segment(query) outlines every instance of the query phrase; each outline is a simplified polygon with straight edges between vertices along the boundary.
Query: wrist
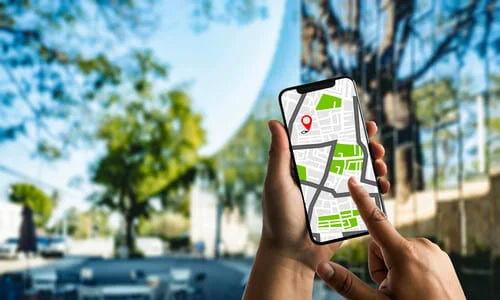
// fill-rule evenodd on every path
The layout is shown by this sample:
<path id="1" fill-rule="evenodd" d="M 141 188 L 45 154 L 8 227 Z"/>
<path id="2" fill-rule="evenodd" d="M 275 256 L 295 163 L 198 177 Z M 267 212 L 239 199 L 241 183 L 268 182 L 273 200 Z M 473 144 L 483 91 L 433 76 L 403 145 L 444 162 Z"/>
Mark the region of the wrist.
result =
<path id="1" fill-rule="evenodd" d="M 315 270 L 313 269 L 307 264 L 300 259 L 300 255 L 296 251 L 292 251 L 278 247 L 274 245 L 265 239 L 261 239 L 257 253 L 256 258 L 258 257 L 267 262 L 272 264 L 276 267 L 280 269 L 284 272 L 289 272 L 295 276 L 303 280 L 313 280 L 314 278 Z"/>
<path id="2" fill-rule="evenodd" d="M 301 262 L 288 256 L 287 254 L 282 252 L 278 249 L 271 247 L 265 243 L 261 242 L 259 246 L 248 282 L 244 294 L 243 299 L 259 299 L 263 300 L 272 299 L 310 299 L 312 296 L 312 292 L 314 276 L 314 271 Z"/>

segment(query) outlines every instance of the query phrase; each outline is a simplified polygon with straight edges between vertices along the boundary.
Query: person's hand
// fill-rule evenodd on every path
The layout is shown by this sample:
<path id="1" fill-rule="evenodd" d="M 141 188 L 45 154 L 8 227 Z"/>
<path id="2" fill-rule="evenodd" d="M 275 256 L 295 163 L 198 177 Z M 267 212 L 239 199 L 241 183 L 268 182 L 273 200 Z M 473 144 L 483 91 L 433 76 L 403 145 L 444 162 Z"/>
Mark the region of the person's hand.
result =
<path id="1" fill-rule="evenodd" d="M 292 171 L 291 156 L 287 134 L 282 124 L 277 121 L 270 121 L 269 126 L 272 136 L 272 142 L 270 150 L 268 168 L 262 197 L 263 225 L 261 243 L 259 247 L 263 250 L 268 249 L 273 253 L 300 263 L 310 269 L 313 273 L 318 263 L 330 259 L 335 251 L 340 247 L 340 243 L 334 243 L 321 246 L 313 243 L 308 234 L 303 200 L 298 186 L 292 176 Z M 379 176 L 386 176 L 387 168 L 382 159 L 385 150 L 382 145 L 371 141 L 370 146 L 374 163 L 375 173 Z M 373 122 L 366 122 L 368 137 L 373 138 L 377 131 L 377 125 Z M 379 179 L 381 192 L 386 193 L 389 189 L 390 185 L 388 181 L 383 178 Z"/>
<path id="2" fill-rule="evenodd" d="M 268 169 L 264 187 L 262 200 L 263 220 L 262 237 L 243 296 L 243 300 L 254 299 L 264 300 L 271 299 L 306 299 L 311 298 L 313 285 L 314 272 L 319 262 L 330 259 L 334 252 L 339 247 L 340 243 L 331 244 L 320 246 L 313 243 L 308 234 L 303 200 L 298 186 L 292 176 L 292 162 L 288 139 L 285 129 L 278 121 L 270 121 L 269 126 L 272 136 L 272 142 L 269 157 Z M 371 141 L 370 147 L 374 161 L 375 173 L 379 176 L 384 176 L 388 170 L 381 159 L 384 154 L 384 147 Z M 377 130 L 375 123 L 367 122 L 367 130 L 369 137 L 373 137 Z M 389 190 L 389 184 L 386 180 L 380 179 L 380 190 L 384 193 Z"/>
<path id="3" fill-rule="evenodd" d="M 389 222 L 383 212 L 377 208 L 364 189 L 354 178 L 350 178 L 349 183 L 350 192 L 367 227 L 372 237 L 372 242 L 369 248 L 369 269 L 372 280 L 379 285 L 378 290 L 372 288 L 345 268 L 332 262 L 323 262 L 317 266 L 317 273 L 327 284 L 341 295 L 350 299 L 452 299 L 466 299 L 448 255 L 435 244 L 424 238 L 404 239 Z"/>

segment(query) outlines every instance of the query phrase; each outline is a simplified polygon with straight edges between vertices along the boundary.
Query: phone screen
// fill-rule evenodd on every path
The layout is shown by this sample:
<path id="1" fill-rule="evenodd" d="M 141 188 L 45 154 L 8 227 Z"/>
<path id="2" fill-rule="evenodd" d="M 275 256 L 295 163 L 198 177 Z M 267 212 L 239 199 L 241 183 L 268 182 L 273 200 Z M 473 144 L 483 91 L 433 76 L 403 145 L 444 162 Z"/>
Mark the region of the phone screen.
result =
<path id="1" fill-rule="evenodd" d="M 322 244 L 367 234 L 367 229 L 350 194 L 347 183 L 350 176 L 355 176 L 364 187 L 380 209 L 384 209 L 369 150 L 369 143 L 354 81 L 349 78 L 343 77 L 322 82 L 329 82 L 328 86 L 315 89 L 313 84 L 286 89 L 280 95 L 280 104 L 289 138 L 296 171 L 305 206 L 310 235 L 313 241 Z"/>

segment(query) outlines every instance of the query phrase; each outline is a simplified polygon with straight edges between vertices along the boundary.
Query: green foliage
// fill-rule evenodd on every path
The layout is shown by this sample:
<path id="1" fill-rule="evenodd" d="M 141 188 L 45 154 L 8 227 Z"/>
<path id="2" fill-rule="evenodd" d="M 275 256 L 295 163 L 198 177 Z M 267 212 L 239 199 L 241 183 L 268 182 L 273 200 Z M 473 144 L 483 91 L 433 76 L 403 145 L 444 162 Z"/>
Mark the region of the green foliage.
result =
<path id="1" fill-rule="evenodd" d="M 72 206 L 65 214 L 62 219 L 57 222 L 51 229 L 54 232 L 59 233 L 63 231 L 64 219 L 66 223 L 67 234 L 76 239 L 85 239 L 92 236 L 99 237 L 108 237 L 113 233 L 109 225 L 109 212 L 98 208 L 93 208 L 87 211 L 83 212 Z"/>
<path id="2" fill-rule="evenodd" d="M 44 227 L 51 216 L 54 206 L 53 202 L 42 190 L 35 186 L 31 184 L 27 183 L 18 183 L 10 185 L 9 196 L 9 200 L 14 203 L 25 205 L 29 206 L 33 211 L 34 215 L 34 222 L 37 227 Z"/>
<path id="3" fill-rule="evenodd" d="M 432 127 L 435 121 L 442 121 L 439 114 L 441 113 L 443 109 L 452 105 L 457 91 L 453 84 L 453 80 L 450 78 L 444 78 L 435 82 L 429 82 L 417 87 L 412 90 L 412 98 L 416 105 L 416 109 L 417 117 L 422 127 L 428 129 Z"/>
<path id="4" fill-rule="evenodd" d="M 159 237 L 165 240 L 172 238 L 181 236 L 186 233 L 189 229 L 190 224 L 188 218 L 182 214 L 169 211 L 169 212 L 156 213 L 152 215 L 149 219 L 140 219 L 138 230 L 138 234 L 144 236 L 152 236 Z"/>
<path id="5" fill-rule="evenodd" d="M 347 261 L 352 264 L 365 264 L 368 260 L 368 245 L 366 241 L 362 241 L 360 242 L 351 242 L 348 244 L 343 246 L 338 250 L 335 253 L 331 260 L 334 261 L 343 260 Z"/>
<path id="6" fill-rule="evenodd" d="M 47 160 L 52 160 L 56 159 L 61 158 L 63 154 L 60 148 L 56 147 L 45 140 L 41 140 L 38 144 L 37 147 L 37 151 L 40 157 L 42 157 Z"/>
<path id="7" fill-rule="evenodd" d="M 95 182 L 117 191 L 127 186 L 133 187 L 133 191 L 126 191 L 136 196 L 139 203 L 158 193 L 166 186 L 195 165 L 198 159 L 197 151 L 204 142 L 204 132 L 201 128 L 201 116 L 190 111 L 189 100 L 185 94 L 179 91 L 174 91 L 159 95 L 161 104 L 155 107 L 155 103 L 142 100 L 130 101 L 125 107 L 123 113 L 111 115 L 103 121 L 98 132 L 98 138 L 105 142 L 108 153 L 98 161 L 93 178 Z"/>
<path id="8" fill-rule="evenodd" d="M 194 17 L 193 19 L 192 26 L 195 31 L 203 31 L 208 29 L 211 23 L 215 22 L 220 23 L 235 23 L 242 25 L 248 24 L 256 20 L 267 18 L 268 12 L 266 2 L 266 0 L 221 0 L 217 1 L 211 0 L 190 0 Z"/>
<path id="9" fill-rule="evenodd" d="M 103 117 L 98 127 L 97 138 L 105 146 L 105 154 L 97 160 L 92 169 L 92 181 L 104 187 L 104 192 L 92 195 L 89 199 L 99 206 L 104 206 L 123 215 L 126 225 L 126 239 L 129 249 L 134 249 L 133 232 L 138 218 L 149 218 L 154 209 L 151 203 L 155 199 L 164 207 L 169 206 L 180 207 L 179 203 L 185 198 L 190 186 L 200 171 L 213 175 L 213 164 L 207 159 L 200 159 L 198 151 L 205 141 L 205 133 L 201 126 L 202 116 L 192 111 L 189 97 L 182 90 L 156 91 L 154 84 L 150 79 L 152 75 L 166 75 L 166 68 L 156 62 L 147 54 L 136 56 L 139 74 L 133 80 L 132 92 L 128 91 L 121 94 L 113 93 L 109 96 L 114 104 Z"/>
<path id="10" fill-rule="evenodd" d="M 166 66 L 157 63 L 145 47 L 139 47 L 132 51 L 121 51 L 132 46 L 138 39 L 142 43 L 157 27 L 161 14 L 157 8 L 163 1 L 156 0 L 138 1 L 76 1 L 56 1 L 50 5 L 42 1 L 14 1 L 0 2 L 0 56 L 2 60 L 0 68 L 6 79 L 0 88 L 0 143 L 28 135 L 32 126 L 40 129 L 35 142 L 44 146 L 36 149 L 42 158 L 52 160 L 65 156 L 55 152 L 69 151 L 71 147 L 81 146 L 80 139 L 87 139 L 94 128 L 96 111 L 108 107 L 116 98 L 98 98 L 100 92 L 121 88 L 131 83 L 142 96 L 152 97 L 151 78 L 134 78 L 136 72 L 145 73 L 146 69 L 153 70 L 152 75 L 164 78 L 167 74 Z M 207 1 L 193 3 L 193 20 L 204 19 L 204 25 L 214 21 L 237 19 L 241 23 L 247 23 L 256 18 L 259 11 L 265 11 L 265 6 L 257 1 L 227 1 L 222 12 L 198 8 L 215 8 L 225 1 Z M 64 126 L 51 126 L 61 120 L 65 122 Z M 131 61 L 138 61 L 137 70 L 131 65 Z"/>
<path id="11" fill-rule="evenodd" d="M 223 191 L 222 200 L 224 206 L 229 207 L 237 206 L 244 212 L 243 207 L 244 201 L 246 196 L 252 194 L 259 198 L 262 192 L 262 186 L 265 178 L 270 138 L 267 125 L 267 119 L 261 118 L 251 117 L 234 136 L 229 143 L 222 148 L 215 157 L 216 162 L 220 169 L 221 175 L 217 182 L 221 186 Z"/>
<path id="12" fill-rule="evenodd" d="M 28 133 L 27 127 L 35 126 L 41 130 L 35 143 L 43 145 L 37 148 L 42 158 L 55 159 L 62 156 L 58 153 L 68 148 L 69 140 L 64 138 L 80 126 L 85 117 L 77 110 L 88 105 L 87 100 L 92 99 L 99 91 L 119 84 L 123 78 L 123 69 L 127 68 L 117 60 L 111 60 L 109 56 L 115 46 L 124 47 L 123 41 L 141 35 L 139 32 L 152 32 L 155 1 L 143 1 L 139 6 L 128 1 L 120 1 L 113 3 L 106 1 L 83 1 L 57 2 L 47 6 L 45 2 L 27 1 L 0 2 L 0 33 L 2 37 L 0 55 L 3 59 L 0 66 L 7 82 L 0 87 L 2 98 L 0 105 L 0 116 L 9 115 L 13 118 L 2 118 L 0 125 L 0 142 L 17 138 Z M 54 132 L 55 128 L 47 123 L 63 119 L 66 123 L 62 132 Z M 90 24 L 93 31 L 81 33 L 81 28 L 89 27 Z M 18 110 L 21 106 L 28 109 Z M 122 39 L 116 39 L 118 34 Z"/>

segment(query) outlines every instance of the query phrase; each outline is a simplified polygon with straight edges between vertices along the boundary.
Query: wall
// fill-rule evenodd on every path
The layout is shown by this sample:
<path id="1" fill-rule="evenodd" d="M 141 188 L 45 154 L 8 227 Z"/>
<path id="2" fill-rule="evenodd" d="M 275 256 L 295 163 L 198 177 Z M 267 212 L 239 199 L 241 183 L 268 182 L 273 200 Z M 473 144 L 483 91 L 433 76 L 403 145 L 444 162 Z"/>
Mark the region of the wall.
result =
<path id="1" fill-rule="evenodd" d="M 0 243 L 6 240 L 6 239 L 19 236 L 19 232 L 22 219 L 21 213 L 23 208 L 19 205 L 15 204 L 5 201 L 0 201 Z"/>
<path id="2" fill-rule="evenodd" d="M 389 218 L 405 236 L 424 236 L 436 238 L 447 252 L 460 252 L 460 237 L 459 190 L 452 190 L 440 191 L 436 194 L 432 191 L 428 191 L 416 193 L 406 203 L 399 203 L 392 199 L 385 200 L 388 211 Z M 479 249 L 491 248 L 494 255 L 500 255 L 500 221 L 500 174 L 495 174 L 485 178 L 464 183 L 463 190 L 463 198 L 465 202 L 467 237 L 467 251 L 470 255 Z"/>

